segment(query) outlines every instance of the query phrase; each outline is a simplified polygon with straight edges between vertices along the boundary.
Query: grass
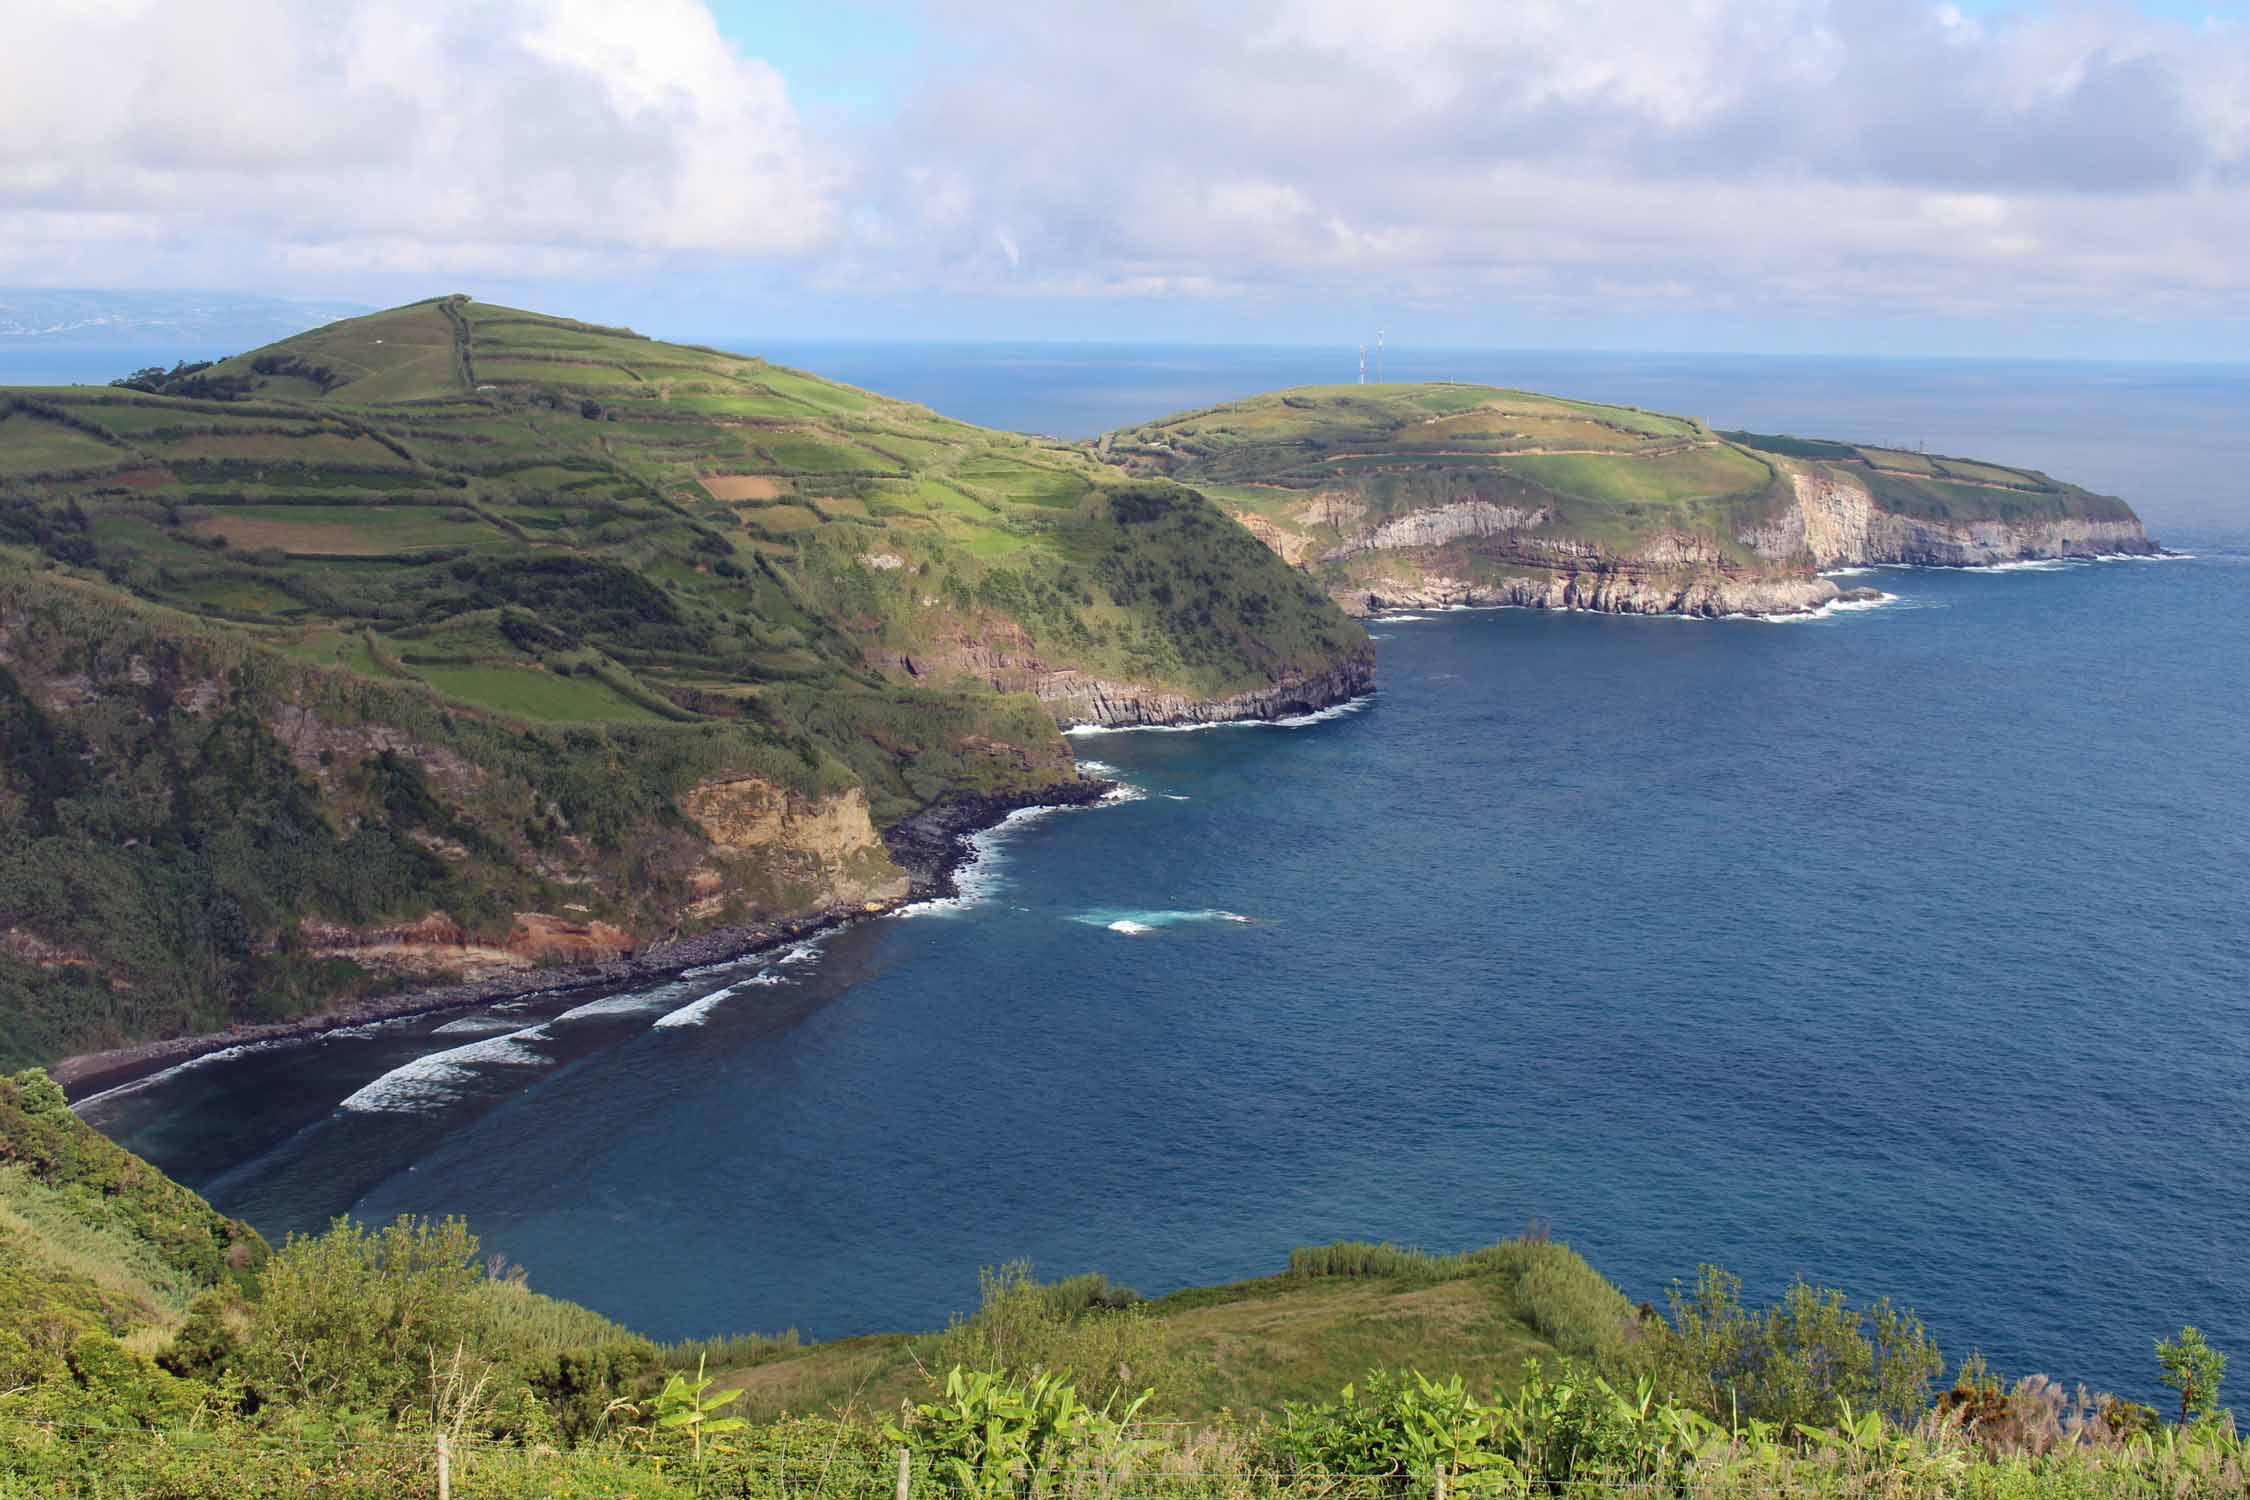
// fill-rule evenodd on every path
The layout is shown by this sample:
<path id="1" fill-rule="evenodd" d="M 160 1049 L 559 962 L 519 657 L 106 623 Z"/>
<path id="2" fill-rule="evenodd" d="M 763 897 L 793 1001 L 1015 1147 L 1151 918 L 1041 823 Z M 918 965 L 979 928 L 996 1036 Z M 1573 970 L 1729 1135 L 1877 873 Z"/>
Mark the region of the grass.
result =
<path id="1" fill-rule="evenodd" d="M 413 666 L 414 673 L 445 695 L 511 716 L 553 723 L 657 723 L 661 716 L 623 696 L 605 682 L 591 676 L 565 676 L 537 668 L 482 664 L 456 667 Z"/>
<path id="2" fill-rule="evenodd" d="M 1412 1367 L 1439 1378 L 1458 1373 L 1477 1390 L 1517 1388 L 1525 1362 L 1610 1347 L 1631 1311 L 1623 1296 L 1565 1246 L 1519 1239 L 1461 1255 L 1435 1256 L 1386 1245 L 1342 1244 L 1297 1249 L 1282 1274 L 1227 1285 L 1191 1288 L 1118 1312 L 1100 1310 L 1117 1292 L 1098 1276 L 1039 1288 L 1067 1311 L 1065 1321 L 1033 1336 L 1031 1347 L 1084 1348 L 1070 1330 L 1089 1319 L 1128 1318 L 1134 1332 L 1120 1337 L 1162 1370 L 1167 1407 L 1183 1418 L 1274 1413 L 1286 1402 L 1324 1399 L 1371 1368 Z M 942 1376 L 961 1339 L 956 1334 L 883 1334 L 801 1346 L 793 1336 L 701 1346 L 725 1388 L 740 1388 L 747 1414 L 885 1412 L 925 1390 L 931 1375 Z M 1000 1326 L 1006 1301 L 988 1286 L 983 1310 L 969 1316 L 966 1329 Z"/>
<path id="3" fill-rule="evenodd" d="M 412 506 L 229 506 L 218 508 L 186 527 L 191 535 L 223 538 L 231 548 L 247 551 L 270 547 L 297 556 L 373 557 L 434 548 L 467 547 L 506 547 L 508 540 L 468 510 Z"/>

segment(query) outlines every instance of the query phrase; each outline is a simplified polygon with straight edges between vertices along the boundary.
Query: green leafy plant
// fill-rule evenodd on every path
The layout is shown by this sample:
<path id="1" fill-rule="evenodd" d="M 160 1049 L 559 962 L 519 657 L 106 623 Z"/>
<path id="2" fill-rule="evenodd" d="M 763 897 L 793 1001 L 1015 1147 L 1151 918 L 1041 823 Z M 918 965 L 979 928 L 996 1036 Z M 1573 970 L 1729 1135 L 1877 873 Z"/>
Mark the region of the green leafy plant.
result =
<path id="1" fill-rule="evenodd" d="M 949 1372 L 941 1400 L 915 1405 L 905 1423 L 885 1425 L 889 1440 L 908 1445 L 952 1488 L 981 1500 L 1028 1494 L 1042 1480 L 1074 1464 L 1123 1473 L 1152 1445 L 1127 1436 L 1127 1429 L 1150 1396 L 1145 1392 L 1114 1413 L 1084 1405 L 1063 1372 L 1041 1372 L 1024 1381 L 993 1371 L 966 1372 L 957 1366 Z"/>
<path id="2" fill-rule="evenodd" d="M 2160 1382 L 2178 1392 L 2180 1399 L 2180 1422 L 2184 1425 L 2194 1419 L 2215 1416 L 2228 1356 L 2210 1347 L 2201 1331 L 2195 1325 L 2186 1325 L 2172 1341 L 2158 1340 L 2154 1349 L 2163 1371 Z"/>
<path id="3" fill-rule="evenodd" d="M 746 1425 L 741 1418 L 717 1415 L 740 1398 L 741 1390 L 734 1389 L 715 1395 L 706 1395 L 716 1378 L 707 1375 L 700 1359 L 693 1380 L 673 1371 L 653 1403 L 653 1426 L 658 1432 L 684 1435 L 690 1447 L 693 1472 L 700 1493 L 706 1455 L 705 1440 L 743 1430 Z"/>

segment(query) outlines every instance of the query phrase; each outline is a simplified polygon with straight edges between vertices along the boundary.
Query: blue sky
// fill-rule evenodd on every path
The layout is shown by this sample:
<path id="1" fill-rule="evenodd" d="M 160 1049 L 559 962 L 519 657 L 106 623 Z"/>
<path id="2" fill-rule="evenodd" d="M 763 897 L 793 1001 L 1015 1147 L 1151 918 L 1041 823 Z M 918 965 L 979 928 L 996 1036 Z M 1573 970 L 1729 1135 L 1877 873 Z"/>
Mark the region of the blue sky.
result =
<path id="1" fill-rule="evenodd" d="M 2234 359 L 2250 342 L 2250 10 L 2239 0 L 1992 4 L 1969 0 L 1594 0 L 1492 7 L 1486 0 L 1142 0 L 1130 7 L 1079 0 L 837 0 L 805 5 L 728 0 L 225 0 L 213 10 L 112 0 L 34 9 L 0 64 L 0 285 L 202 288 L 381 303 L 455 289 L 683 336 L 1354 342 L 1382 327 L 1404 342 L 1564 347 Z"/>

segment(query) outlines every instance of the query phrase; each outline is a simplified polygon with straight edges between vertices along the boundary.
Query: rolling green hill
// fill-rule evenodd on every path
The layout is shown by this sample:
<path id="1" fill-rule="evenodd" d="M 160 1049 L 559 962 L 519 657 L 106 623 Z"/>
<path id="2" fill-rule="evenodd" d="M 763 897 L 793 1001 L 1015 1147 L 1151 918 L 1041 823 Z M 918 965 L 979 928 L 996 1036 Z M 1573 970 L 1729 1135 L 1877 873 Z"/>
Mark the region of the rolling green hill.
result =
<path id="1" fill-rule="evenodd" d="M 1139 475 L 1172 477 L 1203 490 L 1355 613 L 1397 604 L 1510 603 L 1641 612 L 1760 613 L 1814 609 L 1840 594 L 1817 570 L 1882 562 L 1969 564 L 2026 558 L 2151 550 L 2129 506 L 2027 470 L 1860 445 L 1717 431 L 1694 419 L 1475 385 L 1324 386 L 1277 393 L 1109 433 L 1097 447 L 1112 464 Z"/>
<path id="2" fill-rule="evenodd" d="M 342 322 L 208 366 L 143 371 L 118 386 L 0 390 L 0 1061 L 19 1061 L 243 1020 L 269 1020 L 435 976 L 489 974 L 546 958 L 607 959 L 681 932 L 899 900 L 908 886 L 878 834 L 929 804 L 964 792 L 1020 799 L 1075 778 L 1059 724 L 1278 715 L 1336 701 L 1368 684 L 1373 652 L 1359 628 L 1191 489 L 1130 478 L 1068 446 L 980 429 L 766 362 L 448 297 Z"/>

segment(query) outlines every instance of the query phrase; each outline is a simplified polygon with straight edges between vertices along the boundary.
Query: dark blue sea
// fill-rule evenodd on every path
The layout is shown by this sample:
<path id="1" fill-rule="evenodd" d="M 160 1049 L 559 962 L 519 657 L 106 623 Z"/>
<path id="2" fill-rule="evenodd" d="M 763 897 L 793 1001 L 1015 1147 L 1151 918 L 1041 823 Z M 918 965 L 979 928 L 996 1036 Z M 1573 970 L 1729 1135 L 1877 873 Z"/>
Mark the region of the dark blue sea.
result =
<path id="1" fill-rule="evenodd" d="M 2036 466 L 2131 499 L 2181 560 L 1869 575 L 1885 607 L 1792 624 L 1463 612 L 1379 622 L 1380 693 L 1297 726 L 1089 735 L 1072 743 L 1133 791 L 1105 807 L 1022 817 L 988 837 L 961 901 L 643 993 L 537 1002 L 207 1061 L 90 1106 L 101 1127 L 274 1235 L 336 1214 L 459 1213 L 539 1286 L 662 1336 L 796 1327 L 813 1337 L 938 1324 L 973 1300 L 978 1266 L 1027 1255 L 1049 1276 L 1099 1268 L 1148 1292 L 1275 1271 L 1292 1245 L 1352 1236 L 1462 1249 L 1547 1221 L 1637 1299 L 1716 1261 L 1768 1296 L 1798 1275 L 1918 1307 L 1947 1352 L 2153 1398 L 2152 1339 L 2194 1321 L 2223 1349 L 2250 1345 L 2250 371 L 2149 366 L 1393 352 L 1388 373 L 1487 379 L 1700 414 L 1722 425 L 1900 441 Z M 1074 435 L 1338 370 L 1325 352 L 832 345 L 768 353 L 985 422 Z"/>

